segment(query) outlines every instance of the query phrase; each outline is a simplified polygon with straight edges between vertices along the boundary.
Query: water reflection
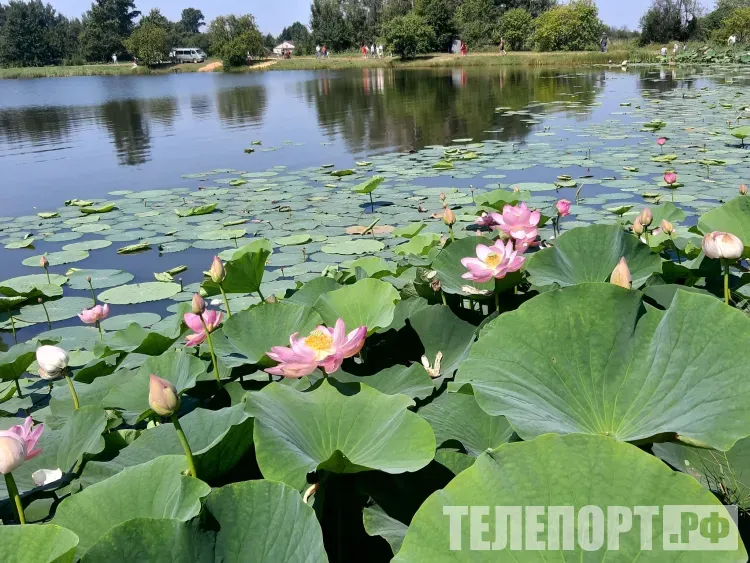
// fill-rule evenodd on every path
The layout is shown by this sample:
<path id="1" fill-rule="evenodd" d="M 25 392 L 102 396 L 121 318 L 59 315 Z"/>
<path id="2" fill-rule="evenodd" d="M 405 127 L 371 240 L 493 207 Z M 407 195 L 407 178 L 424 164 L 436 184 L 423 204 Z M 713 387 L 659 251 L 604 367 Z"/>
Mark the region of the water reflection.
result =
<path id="1" fill-rule="evenodd" d="M 231 127 L 236 127 L 257 124 L 261 122 L 267 105 L 267 96 L 265 86 L 241 86 L 222 89 L 217 94 L 216 105 L 221 122 Z"/>

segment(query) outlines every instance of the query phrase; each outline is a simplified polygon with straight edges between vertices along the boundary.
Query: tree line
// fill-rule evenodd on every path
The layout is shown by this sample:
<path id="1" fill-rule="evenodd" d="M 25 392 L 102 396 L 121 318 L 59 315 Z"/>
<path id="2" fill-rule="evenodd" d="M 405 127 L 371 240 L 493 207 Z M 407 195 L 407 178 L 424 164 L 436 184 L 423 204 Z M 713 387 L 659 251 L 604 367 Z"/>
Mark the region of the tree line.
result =
<path id="1" fill-rule="evenodd" d="M 718 0 L 714 10 L 705 13 L 699 0 L 653 0 L 652 5 L 640 20 L 641 28 L 640 43 L 644 45 L 652 43 L 669 43 L 673 41 L 707 41 L 725 43 L 730 36 L 735 36 L 739 43 L 750 43 L 750 0 Z"/>

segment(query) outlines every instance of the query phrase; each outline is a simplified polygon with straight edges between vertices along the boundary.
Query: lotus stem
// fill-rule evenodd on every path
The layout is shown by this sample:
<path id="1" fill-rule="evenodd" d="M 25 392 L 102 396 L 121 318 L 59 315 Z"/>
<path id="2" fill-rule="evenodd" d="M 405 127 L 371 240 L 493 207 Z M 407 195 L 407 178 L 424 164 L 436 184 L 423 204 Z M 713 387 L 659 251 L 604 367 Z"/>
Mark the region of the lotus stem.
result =
<path id="1" fill-rule="evenodd" d="M 442 289 L 440 290 L 442 301 L 442 303 L 444 307 L 447 307 L 447 302 L 444 291 Z"/>
<path id="2" fill-rule="evenodd" d="M 644 234 L 645 242 L 648 247 L 649 244 L 649 237 L 648 228 L 644 228 Z"/>
<path id="3" fill-rule="evenodd" d="M 499 292 L 496 291 L 495 294 L 494 299 L 495 297 L 495 309 L 498 314 L 500 310 L 499 301 Z"/>
<path id="4" fill-rule="evenodd" d="M 72 397 L 73 402 L 74 410 L 78 410 L 80 408 L 79 399 L 77 394 L 72 380 L 67 372 L 64 376 L 70 389 Z"/>
<path id="5" fill-rule="evenodd" d="M 48 284 L 51 284 L 48 268 L 49 267 L 45 266 L 44 267 L 47 279 Z"/>
<path id="6" fill-rule="evenodd" d="M 725 304 L 729 305 L 730 292 L 729 291 L 729 261 L 725 259 L 721 259 L 724 267 L 724 300 Z"/>
<path id="7" fill-rule="evenodd" d="M 371 213 L 375 212 L 374 211 L 374 204 L 372 196 L 372 192 L 371 192 L 368 194 L 371 202 Z"/>
<path id="8" fill-rule="evenodd" d="M 265 298 L 262 293 L 259 287 L 257 291 L 257 292 L 261 300 L 261 301 L 265 301 Z M 282 275 L 283 273 L 283 267 L 282 269 Z"/>
<path id="9" fill-rule="evenodd" d="M 25 525 L 26 521 L 19 493 L 14 479 L 11 472 L 5 474 L 5 482 L 9 497 L 13 499 L 19 522 L 21 525 Z"/>
<path id="10" fill-rule="evenodd" d="M 227 316 L 231 318 L 231 312 L 229 304 L 229 301 L 221 283 L 219 283 L 219 288 L 223 298 L 227 312 Z"/>
<path id="11" fill-rule="evenodd" d="M 455 242 L 455 239 L 452 226 L 449 226 L 449 234 L 452 242 Z"/>
<path id="12" fill-rule="evenodd" d="M 96 324 L 99 334 L 100 341 L 103 341 L 103 332 L 99 321 L 97 321 Z"/>
<path id="13" fill-rule="evenodd" d="M 216 379 L 220 389 L 222 388 L 221 380 L 218 369 L 218 365 L 210 333 L 201 313 L 199 317 L 203 326 L 206 335 L 213 366 L 215 374 Z"/>
<path id="14" fill-rule="evenodd" d="M 18 379 L 16 379 L 14 380 L 19 399 L 20 398 L 23 398 L 23 395 L 21 387 Z"/>
<path id="15" fill-rule="evenodd" d="M 679 264 L 681 264 L 681 258 L 680 253 L 675 241 L 670 237 L 670 241 L 672 242 L 673 247 L 674 247 L 677 258 Z"/>
<path id="16" fill-rule="evenodd" d="M 17 343 L 17 338 L 14 319 L 11 311 L 9 309 L 9 318 L 11 325 L 12 332 L 14 340 L 14 343 L 18 344 Z"/>
<path id="17" fill-rule="evenodd" d="M 97 302 L 96 301 L 96 297 L 94 291 L 92 282 L 90 278 L 88 280 L 90 291 L 92 296 L 93 306 L 96 306 Z"/>
<path id="18" fill-rule="evenodd" d="M 190 474 L 193 477 L 197 478 L 197 473 L 192 452 L 186 437 L 177 417 L 176 413 L 171 415 L 171 419 L 174 425 L 179 438 L 186 455 Z"/>
<path id="19" fill-rule="evenodd" d="M 46 306 L 40 297 L 39 302 L 42 306 L 46 317 L 49 330 L 51 330 L 51 323 Z"/>

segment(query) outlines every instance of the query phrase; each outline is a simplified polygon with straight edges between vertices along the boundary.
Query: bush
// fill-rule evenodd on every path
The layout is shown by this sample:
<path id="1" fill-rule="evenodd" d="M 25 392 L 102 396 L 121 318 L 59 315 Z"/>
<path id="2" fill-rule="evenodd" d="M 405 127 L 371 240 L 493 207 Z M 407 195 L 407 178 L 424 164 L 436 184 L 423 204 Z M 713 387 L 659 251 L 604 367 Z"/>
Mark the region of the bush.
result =
<path id="1" fill-rule="evenodd" d="M 435 41 L 435 33 L 422 17 L 411 13 L 404 16 L 394 18 L 385 25 L 385 40 L 389 47 L 398 55 L 402 58 L 412 58 L 419 53 L 424 53 L 429 51 L 430 47 Z"/>
<path id="2" fill-rule="evenodd" d="M 162 27 L 153 23 L 146 22 L 138 26 L 124 43 L 129 53 L 135 57 L 140 64 L 151 66 L 167 59 L 170 47 L 168 42 L 167 31 Z"/>
<path id="3" fill-rule="evenodd" d="M 243 66 L 247 65 L 247 55 L 258 56 L 259 50 L 264 50 L 261 35 L 247 32 L 224 43 L 220 51 L 223 66 L 227 68 Z M 260 42 L 260 47 L 256 44 Z"/>
<path id="4" fill-rule="evenodd" d="M 456 12 L 455 19 L 461 39 L 470 47 L 475 48 L 486 44 L 491 41 L 494 34 L 497 20 L 497 12 L 493 0 L 464 0 Z"/>
<path id="5" fill-rule="evenodd" d="M 533 40 L 536 48 L 541 51 L 580 51 L 596 49 L 604 26 L 598 17 L 598 10 L 595 4 L 590 0 L 574 0 L 568 4 L 559 6 L 540 15 L 537 19 Z"/>
<path id="6" fill-rule="evenodd" d="M 508 47 L 512 50 L 522 50 L 525 46 L 533 30 L 533 19 L 531 15 L 523 9 L 517 8 L 506 11 L 500 19 L 496 43 L 499 43 L 499 38 L 504 38 Z"/>
<path id="7" fill-rule="evenodd" d="M 730 35 L 735 35 L 739 43 L 747 43 L 750 39 L 750 8 L 739 8 L 730 13 L 730 15 L 723 20 L 720 29 L 716 32 L 715 37 L 718 41 L 725 42 Z"/>

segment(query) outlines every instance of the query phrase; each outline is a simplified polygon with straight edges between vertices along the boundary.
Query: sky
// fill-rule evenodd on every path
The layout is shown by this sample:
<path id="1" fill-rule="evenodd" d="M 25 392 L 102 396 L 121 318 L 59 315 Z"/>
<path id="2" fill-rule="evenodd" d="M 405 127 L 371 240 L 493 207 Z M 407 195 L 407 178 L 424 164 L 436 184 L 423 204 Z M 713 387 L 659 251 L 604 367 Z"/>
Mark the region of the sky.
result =
<path id="1" fill-rule="evenodd" d="M 280 3 L 274 1 L 250 0 L 151 0 L 135 0 L 137 8 L 143 12 L 147 12 L 154 7 L 159 7 L 164 15 L 173 21 L 179 19 L 181 10 L 186 7 L 194 7 L 202 10 L 208 22 L 216 16 L 231 13 L 240 14 L 250 12 L 256 17 L 259 27 L 264 34 L 270 32 L 275 35 L 279 34 L 283 28 L 298 20 L 305 24 L 309 24 L 309 12 L 310 0 L 284 0 Z M 640 17 L 651 4 L 651 0 L 597 0 L 601 18 L 605 24 L 619 27 L 626 24 L 631 30 L 637 28 Z M 47 0 L 61 13 L 70 17 L 79 16 L 90 7 L 91 0 Z M 714 0 L 701 0 L 706 10 L 710 10 L 714 4 Z"/>

